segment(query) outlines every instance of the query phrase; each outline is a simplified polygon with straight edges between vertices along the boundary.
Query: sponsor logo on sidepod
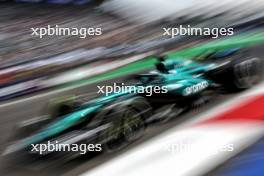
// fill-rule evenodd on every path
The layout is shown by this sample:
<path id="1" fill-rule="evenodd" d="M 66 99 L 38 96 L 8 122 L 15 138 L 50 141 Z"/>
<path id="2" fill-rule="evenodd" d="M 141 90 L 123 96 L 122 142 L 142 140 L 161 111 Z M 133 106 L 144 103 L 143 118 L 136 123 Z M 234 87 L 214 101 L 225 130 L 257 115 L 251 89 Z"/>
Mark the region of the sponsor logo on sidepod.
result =
<path id="1" fill-rule="evenodd" d="M 210 84 L 206 81 L 203 81 L 199 83 L 191 86 L 184 89 L 183 93 L 186 97 L 187 96 L 191 94 L 194 94 L 201 91 L 202 90 L 208 87 L 209 85 Z"/>

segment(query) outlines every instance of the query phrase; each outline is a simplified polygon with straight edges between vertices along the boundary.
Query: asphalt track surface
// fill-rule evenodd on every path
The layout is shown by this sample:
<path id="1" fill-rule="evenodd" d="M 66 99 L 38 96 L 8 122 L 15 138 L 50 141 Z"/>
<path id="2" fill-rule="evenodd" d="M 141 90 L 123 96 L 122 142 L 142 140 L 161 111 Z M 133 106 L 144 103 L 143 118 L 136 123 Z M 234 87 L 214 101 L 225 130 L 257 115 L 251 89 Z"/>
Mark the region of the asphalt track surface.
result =
<path id="1" fill-rule="evenodd" d="M 69 162 L 55 161 L 49 160 L 44 162 L 40 161 L 35 163 L 27 164 L 17 162 L 18 158 L 5 158 L 0 155 L 0 175 L 13 176 L 27 176 L 34 175 L 43 176 L 64 175 L 68 176 L 77 175 L 87 171 L 103 163 L 112 159 L 116 156 L 123 153 L 140 144 L 168 130 L 172 127 L 179 125 L 184 122 L 191 119 L 195 119 L 196 115 L 205 111 L 213 107 L 238 95 L 239 94 L 222 94 L 217 96 L 207 104 L 198 109 L 189 112 L 181 116 L 176 118 L 165 124 L 157 124 L 147 129 L 145 135 L 139 140 L 118 152 L 110 153 L 104 153 L 90 159 L 91 158 L 84 157 L 73 160 Z M 0 104 L 0 153 L 2 153 L 6 146 L 10 137 L 14 131 L 15 123 L 40 115 L 47 114 L 47 104 L 50 99 L 67 95 L 78 94 L 87 94 L 87 96 L 91 97 L 97 96 L 96 92 L 98 91 L 97 85 L 111 85 L 115 82 L 126 82 L 126 77 L 121 78 L 105 81 L 98 84 L 94 84 L 80 87 L 62 92 L 57 92 L 53 93 L 49 92 L 39 95 L 35 95 L 31 97 L 25 97 L 6 103 Z M 252 53 L 257 56 L 263 58 L 264 52 L 264 45 L 253 48 Z"/>

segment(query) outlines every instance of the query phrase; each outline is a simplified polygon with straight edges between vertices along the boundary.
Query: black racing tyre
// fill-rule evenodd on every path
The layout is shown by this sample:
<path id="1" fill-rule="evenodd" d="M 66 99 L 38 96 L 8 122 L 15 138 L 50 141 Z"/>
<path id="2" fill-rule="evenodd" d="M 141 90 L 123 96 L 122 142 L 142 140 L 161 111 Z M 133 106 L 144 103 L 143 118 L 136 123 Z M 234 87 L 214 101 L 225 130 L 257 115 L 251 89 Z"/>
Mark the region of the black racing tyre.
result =
<path id="1" fill-rule="evenodd" d="M 52 117 L 57 118 L 55 117 L 60 117 L 70 113 L 71 112 L 72 112 L 75 106 L 73 103 L 74 102 L 66 102 L 68 103 L 63 103 L 54 107 L 54 109 L 52 111 Z"/>
<path id="2" fill-rule="evenodd" d="M 114 107 L 104 119 L 103 122 L 104 124 L 109 123 L 110 127 L 104 132 L 103 137 L 105 141 L 103 144 L 103 149 L 107 152 L 111 152 L 116 151 L 126 146 L 132 142 L 143 136 L 145 129 L 145 120 L 150 113 L 148 112 L 151 108 L 150 107 L 145 99 L 140 97 L 137 97 L 121 102 Z"/>
<path id="3" fill-rule="evenodd" d="M 211 73 L 211 74 L 210 78 L 223 86 L 229 91 L 234 92 L 241 91 L 250 88 L 256 84 L 261 80 L 262 76 L 263 64 L 263 60 L 257 57 L 245 57 L 243 58 L 236 58 L 230 61 L 230 63 L 223 67 L 215 71 L 214 69 Z"/>
<path id="4" fill-rule="evenodd" d="M 236 61 L 234 61 L 234 63 L 232 66 L 231 71 L 231 75 L 230 75 L 233 79 L 233 81 L 231 81 L 226 85 L 232 90 L 242 90 L 250 88 L 256 84 L 261 80 L 262 74 L 262 63 L 263 63 L 261 59 L 256 57 L 257 58 L 247 58 Z"/>
<path id="5" fill-rule="evenodd" d="M 52 101 L 48 104 L 48 110 L 46 111 L 50 112 L 51 116 L 52 119 L 63 116 L 70 113 L 77 107 L 81 104 L 81 103 L 76 100 L 74 96 L 70 96 L 68 97 L 62 97 Z"/>

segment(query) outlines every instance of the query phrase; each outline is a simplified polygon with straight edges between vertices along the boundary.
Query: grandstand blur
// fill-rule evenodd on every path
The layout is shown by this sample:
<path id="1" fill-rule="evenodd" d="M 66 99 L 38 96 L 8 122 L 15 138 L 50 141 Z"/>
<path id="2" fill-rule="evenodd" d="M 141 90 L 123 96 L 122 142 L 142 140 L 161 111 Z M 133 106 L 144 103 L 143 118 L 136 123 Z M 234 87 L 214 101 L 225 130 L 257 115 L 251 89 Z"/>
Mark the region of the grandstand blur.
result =
<path id="1" fill-rule="evenodd" d="M 78 0 L 81 4 L 85 1 L 88 5 L 55 5 L 53 3 L 63 3 L 73 4 L 76 0 L 51 0 L 47 1 L 33 0 L 26 2 L 42 2 L 40 3 L 20 3 L 10 2 L 1 4 L 0 19 L 0 101 L 2 95 L 13 94 L 18 88 L 23 91 L 25 86 L 28 89 L 28 81 L 37 80 L 38 83 L 34 82 L 30 82 L 30 88 L 41 84 L 43 78 L 52 77 L 57 74 L 73 69 L 84 66 L 97 66 L 116 61 L 117 60 L 121 61 L 132 55 L 144 53 L 150 51 L 154 51 L 158 53 L 172 49 L 181 48 L 203 41 L 210 40 L 210 37 L 198 36 L 186 37 L 177 37 L 174 39 L 164 38 L 162 27 L 176 27 L 180 24 L 189 24 L 200 27 L 205 26 L 214 28 L 217 23 L 219 27 L 233 26 L 240 31 L 246 31 L 252 28 L 263 27 L 263 13 L 257 13 L 252 14 L 246 18 L 242 18 L 238 20 L 229 20 L 227 24 L 223 19 L 229 17 L 228 13 L 218 14 L 215 16 L 205 17 L 195 13 L 185 16 L 175 16 L 175 12 L 171 15 L 154 13 L 150 14 L 148 10 L 144 10 L 145 6 L 135 8 L 137 11 L 132 11 L 133 6 L 117 0 L 107 1 L 100 6 L 103 1 Z M 37 28 L 46 27 L 49 25 L 70 28 L 102 28 L 103 35 L 99 36 L 89 36 L 85 39 L 74 36 L 46 36 L 40 39 L 39 37 L 31 35 L 32 31 L 31 28 Z M 158 15 L 162 19 L 154 20 Z M 17 84 L 24 84 L 25 81 L 27 84 L 22 86 Z M 50 1 L 52 4 L 45 3 Z M 139 9 L 143 10 L 136 13 Z M 14 86 L 9 89 L 8 86 Z M 92 2 L 96 2 L 93 6 Z"/>
<path id="2" fill-rule="evenodd" d="M 160 36 L 154 34 L 161 30 L 151 25 L 140 25 L 136 23 L 129 22 L 121 17 L 107 12 L 103 12 L 93 7 L 87 6 L 60 6 L 43 4 L 15 3 L 1 4 L 0 21 L 0 90 L 0 97 L 11 91 L 5 87 L 49 76 L 73 69 L 94 62 L 103 63 L 98 59 L 108 59 L 104 62 L 111 62 L 117 59 L 123 60 L 121 56 L 134 54 L 140 51 L 145 52 L 144 48 L 150 49 L 162 43 L 164 41 L 154 40 Z M 73 28 L 94 28 L 98 27 L 102 28 L 103 35 L 99 36 L 89 36 L 85 39 L 74 36 L 46 36 L 40 39 L 39 37 L 31 35 L 32 31 L 31 28 L 37 28 L 46 27 L 49 25 L 58 25 L 62 27 Z M 153 40 L 147 43 L 141 41 Z"/>
<path id="3" fill-rule="evenodd" d="M 27 3 L 40 3 L 57 4 L 67 4 L 82 5 L 86 4 L 93 5 L 98 5 L 105 1 L 106 0 L 0 0 L 0 2 L 10 2 Z"/>

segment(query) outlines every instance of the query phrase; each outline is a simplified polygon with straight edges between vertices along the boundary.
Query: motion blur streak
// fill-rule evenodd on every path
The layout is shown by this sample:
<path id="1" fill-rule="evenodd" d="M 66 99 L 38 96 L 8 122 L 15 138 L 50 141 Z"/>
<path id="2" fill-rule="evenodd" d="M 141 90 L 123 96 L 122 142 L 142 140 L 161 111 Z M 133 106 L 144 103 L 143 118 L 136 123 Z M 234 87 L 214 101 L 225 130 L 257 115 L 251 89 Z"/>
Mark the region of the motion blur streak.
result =
<path id="1" fill-rule="evenodd" d="M 257 122 L 264 123 L 264 113 L 263 109 L 264 105 L 264 93 L 263 95 L 257 96 L 253 99 L 248 102 L 248 101 L 242 102 L 244 103 L 237 107 L 236 107 L 233 109 L 217 116 L 214 118 L 204 122 L 201 123 L 219 123 L 233 120 L 234 121 L 237 123 L 241 122 L 242 123 L 248 123 L 256 121 Z"/>
<path id="2" fill-rule="evenodd" d="M 264 143 L 264 138 L 262 138 L 255 144 L 249 148 L 233 159 L 226 163 L 221 167 L 217 169 L 213 173 L 214 175 L 219 176 L 226 176 L 230 175 L 243 176 L 252 175 L 256 176 L 260 176 L 263 174 L 264 170 L 261 164 L 263 163 L 264 157 L 263 147 Z"/>
<path id="3" fill-rule="evenodd" d="M 190 122 L 189 127 L 188 126 L 172 129 L 165 134 L 161 135 L 150 141 L 130 151 L 125 155 L 123 155 L 83 175 L 84 176 L 88 176 L 92 175 L 96 176 L 108 174 L 119 176 L 126 174 L 130 176 L 138 175 L 138 173 L 145 175 L 161 175 L 165 173 L 173 173 L 180 176 L 197 175 L 204 175 L 233 156 L 254 143 L 264 135 L 264 111 L 260 110 L 261 106 L 263 109 L 264 95 L 264 90 L 262 89 L 256 88 L 243 94 L 244 99 L 238 99 L 228 108 L 219 110 L 219 107 L 215 107 L 215 112 L 211 115 L 209 119 L 205 119 L 201 118 L 200 122 Z M 227 150 L 228 146 L 232 146 L 231 150 Z M 248 123 L 238 123 L 245 120 Z M 244 114 L 239 114 L 239 112 L 248 112 Z M 264 83 L 258 86 L 263 87 Z M 252 113 L 256 110 L 256 115 Z M 247 96 L 251 94 L 252 98 Z M 242 119 L 239 115 L 243 115 Z M 250 108 L 251 112 L 247 109 Z"/>
<path id="4" fill-rule="evenodd" d="M 95 176 L 182 175 L 191 176 L 215 173 L 227 176 L 226 167 L 231 166 L 234 158 L 257 141 L 263 142 L 264 128 L 264 81 L 261 74 L 264 52 L 264 0 L 153 0 L 0 0 L 0 158 L 0 175 L 14 176 L 21 175 L 55 176 L 90 175 Z M 28 152 L 32 143 L 44 144 L 48 141 L 62 143 L 103 143 L 102 152 L 89 154 L 80 157 L 80 153 L 63 153 L 54 151 L 43 156 Z M 132 96 L 128 93 L 105 97 L 97 93 L 99 87 L 113 84 L 138 85 L 148 86 L 169 84 L 170 94 L 159 94 L 159 96 L 149 96 L 149 101 L 143 94 Z M 54 35 L 41 38 L 31 35 L 33 29 L 53 28 L 57 26 L 67 29 L 102 28 L 102 35 L 82 38 L 71 35 Z M 164 35 L 164 29 L 177 29 L 181 26 L 202 29 L 217 29 L 218 39 L 212 39 L 212 33 L 198 35 Z M 224 30 L 229 28 L 235 32 L 231 36 L 223 35 L 218 29 Z M 170 100 L 165 106 L 161 105 L 164 100 Z M 237 161 L 244 161 L 238 156 Z"/>
<path id="5" fill-rule="evenodd" d="M 222 19 L 226 22 L 241 19 L 239 18 L 250 16 L 259 12 L 263 13 L 264 1 L 260 1 L 244 0 L 240 1 L 226 0 L 221 1 L 215 0 L 202 0 L 198 1 L 192 0 L 185 0 L 184 2 L 180 0 L 146 0 L 142 1 L 134 0 L 128 0 L 124 1 L 120 0 L 113 0 L 104 3 L 102 7 L 106 9 L 106 10 L 110 10 L 123 16 L 129 18 L 127 19 L 143 22 L 143 23 L 150 22 L 166 18 L 176 20 L 180 18 L 188 19 L 192 19 L 196 17 L 203 16 L 204 19 L 208 18 L 212 18 L 216 17 L 221 14 L 226 13 L 225 15 L 220 17 L 218 22 L 220 23 Z"/>

